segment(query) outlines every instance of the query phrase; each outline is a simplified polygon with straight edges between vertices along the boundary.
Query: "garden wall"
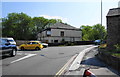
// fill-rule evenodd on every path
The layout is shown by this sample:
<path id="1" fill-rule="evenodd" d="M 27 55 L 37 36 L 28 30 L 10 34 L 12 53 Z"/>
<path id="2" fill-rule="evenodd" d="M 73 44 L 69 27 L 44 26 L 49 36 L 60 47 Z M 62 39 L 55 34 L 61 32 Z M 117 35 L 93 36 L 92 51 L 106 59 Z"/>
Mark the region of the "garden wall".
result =
<path id="1" fill-rule="evenodd" d="M 104 52 L 104 50 L 99 49 L 98 58 L 107 64 L 112 67 L 120 73 L 120 58 L 113 56 L 112 56 L 109 54 Z"/>

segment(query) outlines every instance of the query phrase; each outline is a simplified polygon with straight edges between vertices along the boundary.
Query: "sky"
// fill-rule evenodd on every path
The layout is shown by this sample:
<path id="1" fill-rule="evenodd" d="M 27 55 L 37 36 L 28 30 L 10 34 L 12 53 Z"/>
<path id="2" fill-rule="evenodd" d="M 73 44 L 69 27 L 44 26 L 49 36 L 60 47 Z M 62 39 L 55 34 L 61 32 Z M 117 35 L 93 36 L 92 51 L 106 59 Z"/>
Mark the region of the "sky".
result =
<path id="1" fill-rule="evenodd" d="M 101 0 L 78 0 L 80 1 L 76 0 L 77 1 L 73 0 L 45 0 L 27 0 L 6 0 L 2 1 L 2 18 L 7 17 L 8 14 L 11 13 L 20 13 L 22 12 L 32 17 L 44 17 L 48 19 L 60 19 L 65 23 L 71 24 L 70 25 L 75 27 L 80 28 L 81 25 L 90 25 L 90 26 L 101 23 Z M 119 0 L 103 0 L 102 6 L 103 8 L 102 19 L 103 23 L 102 23 L 106 28 L 106 16 L 109 10 L 110 9 L 119 7 L 118 6 L 118 4 Z"/>

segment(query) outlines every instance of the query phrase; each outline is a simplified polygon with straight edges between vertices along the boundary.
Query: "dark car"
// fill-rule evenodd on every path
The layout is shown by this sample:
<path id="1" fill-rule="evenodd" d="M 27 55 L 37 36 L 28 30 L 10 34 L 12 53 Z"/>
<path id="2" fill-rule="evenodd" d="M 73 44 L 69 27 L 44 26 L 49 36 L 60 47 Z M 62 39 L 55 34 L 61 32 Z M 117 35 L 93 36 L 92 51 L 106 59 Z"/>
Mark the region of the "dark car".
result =
<path id="1" fill-rule="evenodd" d="M 100 45 L 101 41 L 102 40 L 96 40 L 94 41 L 95 45 Z"/>
<path id="2" fill-rule="evenodd" d="M 0 38 L 0 56 L 2 56 L 6 54 L 8 54 L 12 57 L 16 55 L 17 51 L 17 49 L 16 45 L 11 45 L 7 40 Z"/>

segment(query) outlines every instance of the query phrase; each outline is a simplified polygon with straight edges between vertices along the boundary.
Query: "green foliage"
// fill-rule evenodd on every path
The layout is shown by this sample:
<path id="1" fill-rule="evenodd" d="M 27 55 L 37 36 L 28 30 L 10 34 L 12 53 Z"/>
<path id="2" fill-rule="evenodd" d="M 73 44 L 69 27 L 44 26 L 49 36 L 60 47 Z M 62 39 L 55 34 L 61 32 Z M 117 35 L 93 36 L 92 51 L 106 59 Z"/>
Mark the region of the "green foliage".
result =
<path id="1" fill-rule="evenodd" d="M 9 14 L 8 14 L 7 18 L 3 18 L 2 21 L 2 33 L 3 31 L 2 36 L 4 37 L 8 36 L 18 39 L 24 39 L 31 38 L 31 34 L 33 27 L 33 25 L 31 23 L 31 17 L 23 13 L 11 13 Z"/>
<path id="2" fill-rule="evenodd" d="M 106 36 L 106 32 L 105 27 L 100 24 L 97 24 L 93 26 L 93 31 L 94 39 L 97 40 L 97 39 L 104 40 Z"/>
<path id="3" fill-rule="evenodd" d="M 95 24 L 97 25 L 90 26 L 86 25 L 88 26 L 83 25 L 79 28 L 82 30 L 82 40 L 85 41 L 91 41 L 99 39 L 101 40 L 105 40 L 106 36 L 106 31 L 104 26 L 101 26 L 101 24 Z"/>
<path id="4" fill-rule="evenodd" d="M 62 20 L 58 19 L 47 19 L 43 17 L 34 17 L 32 18 L 24 13 L 9 13 L 7 17 L 3 18 L 2 19 L 2 36 L 5 37 L 12 37 L 17 40 L 34 40 L 38 37 L 36 37 L 39 32 L 47 27 L 48 27 L 52 24 L 56 23 L 57 22 L 61 22 L 62 24 Z"/>
<path id="5" fill-rule="evenodd" d="M 32 24 L 33 24 L 35 28 L 34 27 L 34 31 L 35 37 L 38 32 L 39 34 L 39 30 L 40 32 L 43 28 L 44 30 L 44 28 L 48 23 L 48 19 L 46 19 L 43 17 L 34 17 L 32 20 Z"/>
<path id="6" fill-rule="evenodd" d="M 115 44 L 117 45 L 114 45 L 116 49 L 116 51 L 119 51 L 120 53 L 120 44 Z"/>
<path id="7" fill-rule="evenodd" d="M 106 51 L 105 49 L 104 53 L 106 53 L 110 55 L 115 57 L 119 57 L 120 59 L 120 53 L 118 53 L 114 51 Z"/>
<path id="8" fill-rule="evenodd" d="M 120 53 L 112 53 L 112 56 L 119 57 L 120 59 Z"/>
<path id="9" fill-rule="evenodd" d="M 60 19 L 56 19 L 56 21 L 62 23 L 62 20 Z"/>

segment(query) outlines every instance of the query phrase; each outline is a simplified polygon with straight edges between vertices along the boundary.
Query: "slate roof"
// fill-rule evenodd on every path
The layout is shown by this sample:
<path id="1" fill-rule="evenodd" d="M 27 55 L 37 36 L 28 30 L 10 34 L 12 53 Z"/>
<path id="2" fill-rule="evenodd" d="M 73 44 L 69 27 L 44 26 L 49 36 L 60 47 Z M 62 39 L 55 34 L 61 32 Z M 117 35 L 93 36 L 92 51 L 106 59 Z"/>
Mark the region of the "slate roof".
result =
<path id="1" fill-rule="evenodd" d="M 58 29 L 56 28 L 65 29 L 69 29 L 80 30 L 80 29 L 67 24 L 57 22 L 57 23 L 54 24 L 49 27 L 50 28 L 55 28 Z"/>
<path id="2" fill-rule="evenodd" d="M 110 9 L 107 15 L 108 16 L 116 16 L 120 15 L 120 8 L 112 8 L 114 9 Z"/>

